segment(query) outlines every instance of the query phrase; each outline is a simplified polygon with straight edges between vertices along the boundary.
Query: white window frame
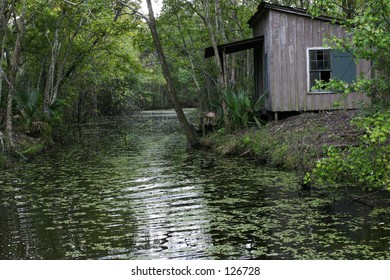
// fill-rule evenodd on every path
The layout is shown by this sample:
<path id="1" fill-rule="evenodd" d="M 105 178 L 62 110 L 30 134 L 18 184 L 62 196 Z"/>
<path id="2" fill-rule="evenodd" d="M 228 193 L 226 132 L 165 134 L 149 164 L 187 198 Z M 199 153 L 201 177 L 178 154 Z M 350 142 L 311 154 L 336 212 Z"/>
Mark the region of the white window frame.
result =
<path id="1" fill-rule="evenodd" d="M 307 74 L 307 93 L 310 94 L 325 94 L 334 93 L 331 91 L 312 91 L 310 85 L 310 51 L 313 50 L 332 50 L 331 48 L 323 47 L 310 47 L 306 49 L 306 56 Z M 331 66 L 331 71 L 332 69 L 332 64 Z"/>

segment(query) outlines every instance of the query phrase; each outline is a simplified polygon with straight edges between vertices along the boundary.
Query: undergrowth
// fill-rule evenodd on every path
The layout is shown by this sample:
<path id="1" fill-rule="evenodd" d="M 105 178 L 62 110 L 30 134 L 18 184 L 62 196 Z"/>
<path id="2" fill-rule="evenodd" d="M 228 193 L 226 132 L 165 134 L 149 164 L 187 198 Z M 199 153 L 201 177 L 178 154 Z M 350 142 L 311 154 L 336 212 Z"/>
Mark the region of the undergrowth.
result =
<path id="1" fill-rule="evenodd" d="M 280 133 L 276 132 L 270 132 L 268 125 L 258 128 L 254 128 L 233 134 L 226 134 L 223 129 L 216 132 L 209 136 L 209 142 L 211 138 L 215 151 L 223 155 L 228 155 L 245 156 L 253 158 L 264 164 L 283 169 L 304 172 L 310 170 L 314 165 L 316 159 L 320 156 L 321 152 L 316 145 L 311 144 L 324 132 L 320 127 L 314 127 Z"/>

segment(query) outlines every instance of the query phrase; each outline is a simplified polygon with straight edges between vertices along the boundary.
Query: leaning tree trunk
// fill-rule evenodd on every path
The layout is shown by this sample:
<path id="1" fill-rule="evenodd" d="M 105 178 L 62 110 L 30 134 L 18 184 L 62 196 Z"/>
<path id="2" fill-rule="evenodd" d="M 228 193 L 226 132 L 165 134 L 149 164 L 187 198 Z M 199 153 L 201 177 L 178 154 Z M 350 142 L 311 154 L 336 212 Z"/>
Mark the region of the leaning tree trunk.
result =
<path id="1" fill-rule="evenodd" d="M 168 91 L 172 100 L 178 119 L 185 134 L 192 147 L 200 149 L 201 145 L 187 119 L 183 111 L 176 94 L 174 87 L 172 78 L 169 69 L 168 64 L 165 57 L 158 34 L 156 25 L 151 0 L 147 0 L 147 4 L 149 12 L 149 19 L 148 23 L 153 39 L 161 64 L 164 76 L 167 83 Z"/>

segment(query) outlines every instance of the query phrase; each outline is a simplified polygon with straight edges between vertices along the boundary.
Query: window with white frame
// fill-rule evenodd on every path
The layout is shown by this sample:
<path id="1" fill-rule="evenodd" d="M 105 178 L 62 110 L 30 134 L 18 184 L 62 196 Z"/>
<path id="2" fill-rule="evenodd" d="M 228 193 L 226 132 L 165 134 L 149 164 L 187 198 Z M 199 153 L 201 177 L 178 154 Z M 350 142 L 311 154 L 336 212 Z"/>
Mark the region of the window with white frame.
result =
<path id="1" fill-rule="evenodd" d="M 332 78 L 341 80 L 349 83 L 355 80 L 356 72 L 356 65 L 351 54 L 347 52 L 344 52 L 327 48 L 308 48 L 307 51 L 308 87 L 308 92 L 313 93 L 329 93 L 331 92 L 321 88 L 317 89 L 313 89 L 314 86 L 316 86 L 316 80 L 327 82 Z"/>

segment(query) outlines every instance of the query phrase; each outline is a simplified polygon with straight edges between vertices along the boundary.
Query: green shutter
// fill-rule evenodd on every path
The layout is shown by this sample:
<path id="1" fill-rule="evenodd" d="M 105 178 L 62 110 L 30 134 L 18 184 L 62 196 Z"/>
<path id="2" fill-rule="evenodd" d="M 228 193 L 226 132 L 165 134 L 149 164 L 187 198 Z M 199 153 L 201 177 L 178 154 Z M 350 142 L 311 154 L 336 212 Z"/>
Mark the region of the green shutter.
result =
<path id="1" fill-rule="evenodd" d="M 348 52 L 344 52 L 336 50 L 332 50 L 332 70 L 331 74 L 332 78 L 338 79 L 346 82 L 351 83 L 356 80 L 356 65 L 353 59 L 353 58 L 352 54 Z"/>

